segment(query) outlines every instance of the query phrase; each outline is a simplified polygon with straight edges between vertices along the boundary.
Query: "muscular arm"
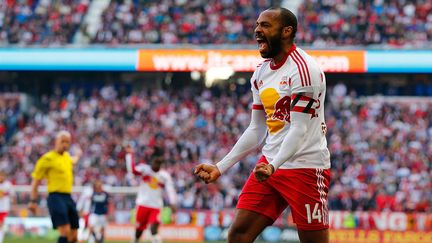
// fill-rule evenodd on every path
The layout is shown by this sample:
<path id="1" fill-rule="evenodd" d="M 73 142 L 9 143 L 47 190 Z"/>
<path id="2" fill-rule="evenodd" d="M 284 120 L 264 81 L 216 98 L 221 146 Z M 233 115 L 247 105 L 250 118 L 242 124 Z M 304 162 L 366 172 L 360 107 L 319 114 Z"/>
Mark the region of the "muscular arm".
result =
<path id="1" fill-rule="evenodd" d="M 256 110 L 252 110 L 251 121 L 248 127 L 241 136 L 232 149 L 221 161 L 216 164 L 217 167 L 221 173 L 223 173 L 240 160 L 244 158 L 248 154 L 256 149 L 261 145 L 265 138 L 267 133 L 267 127 L 265 121 L 265 112 L 262 110 Z"/>

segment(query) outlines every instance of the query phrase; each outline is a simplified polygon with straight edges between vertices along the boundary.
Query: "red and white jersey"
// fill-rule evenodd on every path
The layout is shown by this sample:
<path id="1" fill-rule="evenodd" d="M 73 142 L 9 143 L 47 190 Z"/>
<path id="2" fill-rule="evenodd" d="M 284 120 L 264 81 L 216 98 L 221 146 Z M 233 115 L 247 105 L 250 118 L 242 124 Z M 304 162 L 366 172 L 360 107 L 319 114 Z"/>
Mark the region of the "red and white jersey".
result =
<path id="1" fill-rule="evenodd" d="M 126 160 L 128 171 L 139 177 L 141 181 L 140 182 L 139 189 L 136 200 L 136 205 L 139 205 L 152 208 L 163 208 L 163 191 L 166 190 L 169 201 L 171 205 L 176 205 L 176 194 L 172 178 L 168 172 L 164 170 L 160 170 L 156 172 L 149 165 L 145 164 L 141 164 L 135 165 L 133 155 L 127 153 Z"/>
<path id="2" fill-rule="evenodd" d="M 310 114 L 312 124 L 306 134 L 305 140 L 290 160 L 281 165 L 280 169 L 303 168 L 321 168 L 325 169 L 330 168 L 330 155 L 327 146 L 326 135 L 326 127 L 324 115 L 324 103 L 326 91 L 326 79 L 317 62 L 302 50 L 294 45 L 281 64 L 275 65 L 269 59 L 260 64 L 255 71 L 251 79 L 251 88 L 253 95 L 253 109 L 263 109 L 266 114 L 266 121 L 268 132 L 265 143 L 262 149 L 263 154 L 270 163 L 278 152 L 284 139 L 290 128 L 290 110 L 297 111 Z M 296 95 L 301 93 L 313 95 L 313 100 L 308 99 L 302 95 Z"/>
<path id="3" fill-rule="evenodd" d="M 12 183 L 6 180 L 1 183 L 0 184 L 0 212 L 6 212 L 10 211 L 11 203 L 11 197 L 13 193 L 12 184 Z"/>

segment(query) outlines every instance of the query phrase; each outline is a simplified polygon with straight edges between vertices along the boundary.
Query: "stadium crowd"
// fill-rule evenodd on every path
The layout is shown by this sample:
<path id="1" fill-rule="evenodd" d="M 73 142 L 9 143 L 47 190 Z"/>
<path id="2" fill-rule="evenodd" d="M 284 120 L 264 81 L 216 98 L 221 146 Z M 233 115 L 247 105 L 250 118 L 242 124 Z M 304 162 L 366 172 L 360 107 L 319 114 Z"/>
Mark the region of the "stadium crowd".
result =
<path id="1" fill-rule="evenodd" d="M 88 24 L 82 21 L 91 0 L 64 0 L 60 1 L 42 0 L 28 0 L 14 1 L 8 0 L 0 3 L 0 44 L 24 44 L 61 45 L 74 42 L 74 36 L 79 30 L 92 43 L 113 45 L 124 44 L 160 43 L 165 44 L 254 44 L 253 31 L 258 14 L 263 10 L 271 6 L 281 6 L 281 0 L 268 0 L 238 1 L 226 0 L 206 1 L 202 0 L 192 1 L 179 0 L 149 1 L 140 1 L 112 0 L 102 13 L 100 23 L 94 36 L 88 32 Z M 296 41 L 300 44 L 319 48 L 346 45 L 386 45 L 392 47 L 404 47 L 423 48 L 431 46 L 432 32 L 432 2 L 425 0 L 369 0 L 365 1 L 353 0 L 340 0 L 328 1 L 304 0 L 297 10 L 299 25 Z"/>
<path id="2" fill-rule="evenodd" d="M 59 46 L 72 43 L 74 35 L 80 26 L 89 4 L 89 0 L 62 0 L 58 1 L 46 0 L 5 0 L 0 2 L 0 44 L 7 44 L 30 45 L 37 44 L 47 46 Z"/>
<path id="3" fill-rule="evenodd" d="M 32 107 L 16 133 L 1 150 L 0 157 L 0 170 L 8 172 L 14 184 L 25 185 L 30 183 L 30 174 L 37 158 L 51 147 L 53 134 L 60 129 L 66 129 L 72 132 L 74 142 L 84 150 L 84 156 L 75 168 L 75 185 L 83 185 L 98 177 L 111 186 L 137 186 L 137 179 L 126 175 L 124 159 L 126 142 L 132 144 L 141 162 L 148 160 L 154 146 L 165 146 L 166 168 L 174 178 L 181 208 L 217 209 L 234 207 L 241 188 L 257 158 L 259 151 L 235 166 L 214 185 L 206 185 L 198 181 L 192 174 L 193 166 L 202 161 L 216 161 L 226 154 L 249 123 L 251 98 L 249 92 L 233 92 L 228 89 L 214 92 L 207 89 L 185 88 L 176 90 L 146 89 L 128 94 L 112 86 L 106 86 L 86 97 L 83 91 L 74 89 L 66 93 L 57 88 L 51 97 L 43 96 L 38 106 Z M 329 202 L 331 209 L 359 211 L 366 210 L 432 212 L 431 180 L 432 174 L 432 107 L 429 103 L 413 101 L 403 102 L 388 102 L 384 100 L 364 100 L 356 97 L 355 92 L 348 92 L 341 83 L 329 90 L 331 99 L 326 104 L 326 116 L 328 128 L 328 142 L 332 157 L 332 180 Z M 132 199 L 128 205 L 115 204 L 120 207 L 133 207 Z"/>

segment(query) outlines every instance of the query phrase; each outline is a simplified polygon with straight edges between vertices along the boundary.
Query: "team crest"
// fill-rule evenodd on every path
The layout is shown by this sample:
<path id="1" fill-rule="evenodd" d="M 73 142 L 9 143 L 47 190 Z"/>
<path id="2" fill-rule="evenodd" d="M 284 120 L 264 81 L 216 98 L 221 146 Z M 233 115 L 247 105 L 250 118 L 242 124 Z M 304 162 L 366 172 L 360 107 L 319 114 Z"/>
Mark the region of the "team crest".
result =
<path id="1" fill-rule="evenodd" d="M 279 86 L 280 90 L 286 90 L 288 89 L 291 82 L 291 77 L 289 81 L 287 77 L 288 76 L 283 76 L 280 82 Z"/>
<path id="2" fill-rule="evenodd" d="M 263 81 L 261 79 L 258 84 L 258 88 L 261 88 L 263 85 Z"/>

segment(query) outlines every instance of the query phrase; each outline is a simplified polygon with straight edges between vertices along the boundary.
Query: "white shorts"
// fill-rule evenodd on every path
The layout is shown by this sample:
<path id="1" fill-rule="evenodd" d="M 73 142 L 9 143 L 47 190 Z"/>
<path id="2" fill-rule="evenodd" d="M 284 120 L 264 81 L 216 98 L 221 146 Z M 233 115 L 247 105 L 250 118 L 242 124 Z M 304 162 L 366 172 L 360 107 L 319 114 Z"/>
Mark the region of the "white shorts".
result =
<path id="1" fill-rule="evenodd" d="M 88 222 L 90 227 L 106 227 L 107 225 L 107 219 L 106 215 L 100 215 L 91 213 L 89 217 L 89 222 Z"/>

